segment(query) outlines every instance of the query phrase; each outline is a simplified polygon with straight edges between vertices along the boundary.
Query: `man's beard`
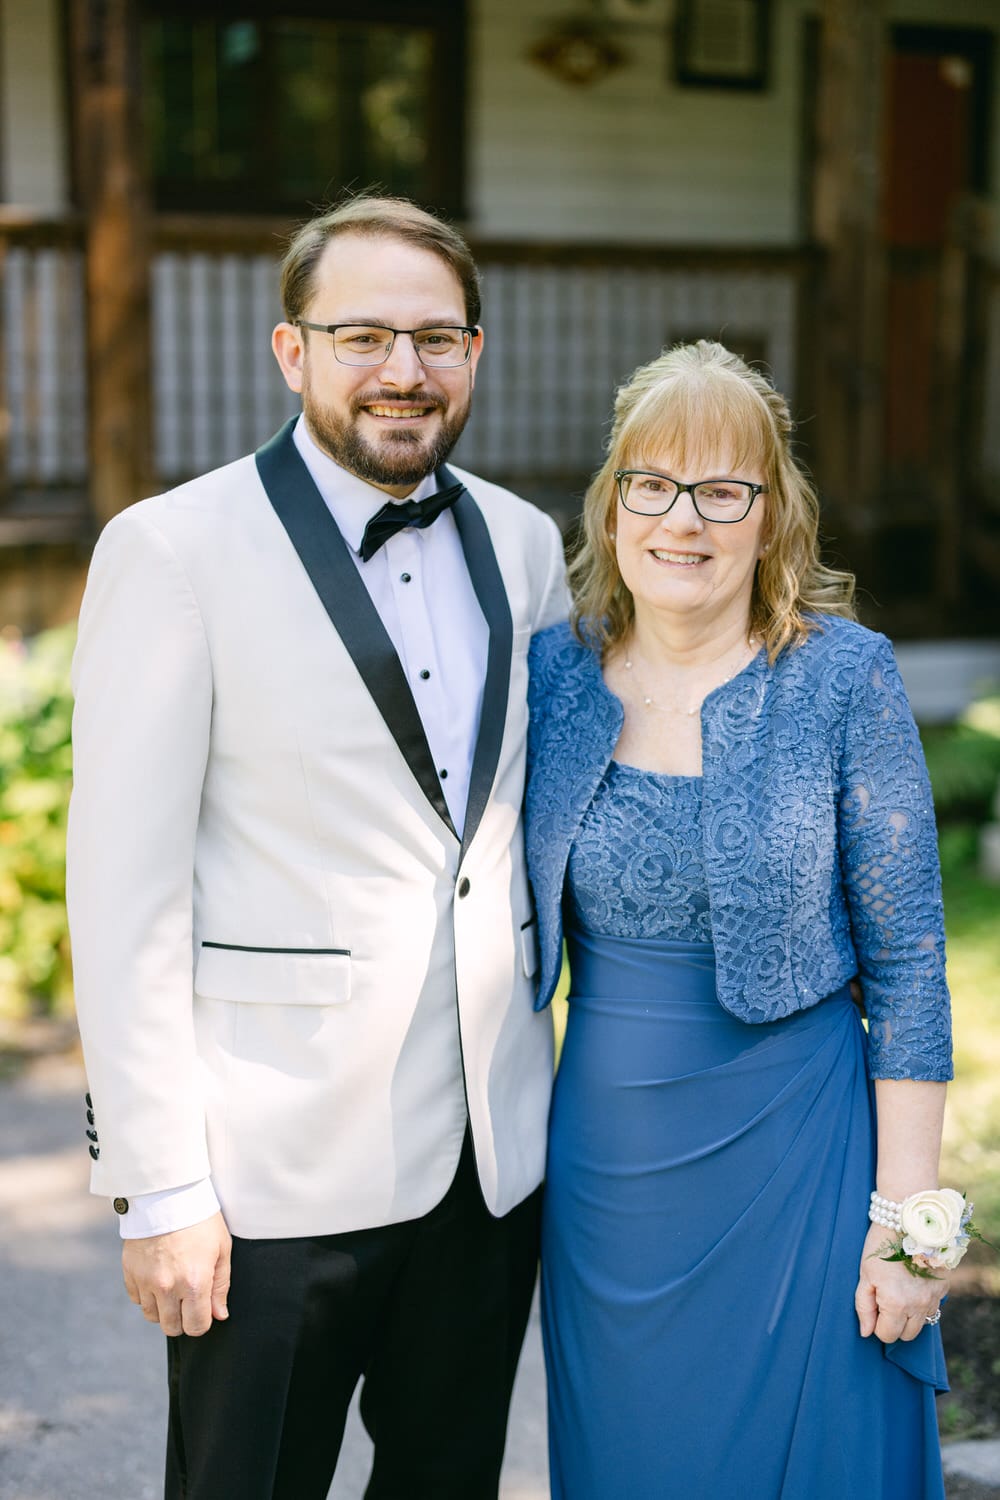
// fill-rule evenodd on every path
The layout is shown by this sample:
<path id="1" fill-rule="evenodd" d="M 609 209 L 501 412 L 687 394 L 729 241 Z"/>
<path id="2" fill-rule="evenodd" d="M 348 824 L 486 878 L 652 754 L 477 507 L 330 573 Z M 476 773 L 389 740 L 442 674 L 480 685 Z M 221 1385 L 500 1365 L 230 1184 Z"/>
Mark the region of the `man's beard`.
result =
<path id="1" fill-rule="evenodd" d="M 310 383 L 306 378 L 301 391 L 303 411 L 311 434 L 319 447 L 345 469 L 372 484 L 380 486 L 415 485 L 445 462 L 465 427 L 470 412 L 471 392 L 462 405 L 448 404 L 444 399 L 423 393 L 407 394 L 393 390 L 368 393 L 351 400 L 351 418 L 344 420 L 314 398 Z M 415 406 L 432 407 L 445 413 L 432 438 L 412 430 L 387 431 L 379 444 L 368 441 L 359 431 L 359 419 L 362 408 L 380 401 L 406 402 Z"/>

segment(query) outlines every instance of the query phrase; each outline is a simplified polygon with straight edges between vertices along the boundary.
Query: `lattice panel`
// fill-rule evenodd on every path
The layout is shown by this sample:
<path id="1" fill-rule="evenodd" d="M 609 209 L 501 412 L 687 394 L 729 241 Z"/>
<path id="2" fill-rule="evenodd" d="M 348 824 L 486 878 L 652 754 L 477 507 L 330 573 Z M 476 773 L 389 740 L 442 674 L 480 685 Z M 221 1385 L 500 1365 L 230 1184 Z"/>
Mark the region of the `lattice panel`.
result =
<path id="1" fill-rule="evenodd" d="M 510 478 L 576 475 L 597 467 L 608 430 L 615 389 L 637 366 L 655 356 L 663 345 L 702 336 L 718 338 L 752 357 L 763 357 L 781 389 L 795 401 L 795 284 L 787 272 L 682 271 L 619 267 L 542 267 L 528 266 L 486 266 L 484 308 L 486 349 L 480 368 L 472 419 L 456 453 L 456 460 L 478 470 Z"/>
<path id="2" fill-rule="evenodd" d="M 9 417 L 7 438 L 9 483 L 24 487 L 78 484 L 85 480 L 87 469 L 83 271 L 81 252 L 75 249 L 10 247 L 5 253 L 2 295 L 4 389 Z"/>
<path id="3" fill-rule="evenodd" d="M 281 316 L 275 294 L 276 266 L 269 256 L 162 254 L 155 261 L 153 281 L 153 311 L 155 467 L 160 478 L 166 481 L 203 472 L 253 450 L 298 408 L 298 400 L 286 387 L 269 347 L 272 328 Z"/>

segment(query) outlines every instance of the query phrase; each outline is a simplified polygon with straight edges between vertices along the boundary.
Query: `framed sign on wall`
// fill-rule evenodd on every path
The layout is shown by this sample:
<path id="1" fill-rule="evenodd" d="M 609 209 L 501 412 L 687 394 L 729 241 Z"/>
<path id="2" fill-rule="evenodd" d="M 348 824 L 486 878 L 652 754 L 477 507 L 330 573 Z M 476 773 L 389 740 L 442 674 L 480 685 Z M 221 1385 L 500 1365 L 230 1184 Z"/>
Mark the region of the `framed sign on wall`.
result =
<path id="1" fill-rule="evenodd" d="M 674 78 L 680 86 L 753 90 L 762 90 L 767 86 L 769 51 L 769 0 L 677 0 L 675 15 Z"/>

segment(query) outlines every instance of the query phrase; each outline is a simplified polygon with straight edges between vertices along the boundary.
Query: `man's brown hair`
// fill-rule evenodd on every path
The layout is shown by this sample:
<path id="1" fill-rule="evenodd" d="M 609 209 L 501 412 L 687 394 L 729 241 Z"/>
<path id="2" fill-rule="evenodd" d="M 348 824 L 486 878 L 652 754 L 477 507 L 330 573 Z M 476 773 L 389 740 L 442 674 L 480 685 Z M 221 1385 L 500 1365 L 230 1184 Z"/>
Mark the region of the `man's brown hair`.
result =
<path id="1" fill-rule="evenodd" d="M 381 238 L 396 238 L 436 255 L 450 266 L 462 286 L 468 325 L 477 326 L 481 311 L 480 277 L 469 247 L 460 233 L 450 225 L 404 198 L 362 193 L 347 198 L 337 206 L 302 225 L 292 236 L 282 262 L 280 288 L 286 318 L 290 323 L 302 318 L 314 291 L 316 267 L 329 241 L 338 235 L 348 233 Z"/>

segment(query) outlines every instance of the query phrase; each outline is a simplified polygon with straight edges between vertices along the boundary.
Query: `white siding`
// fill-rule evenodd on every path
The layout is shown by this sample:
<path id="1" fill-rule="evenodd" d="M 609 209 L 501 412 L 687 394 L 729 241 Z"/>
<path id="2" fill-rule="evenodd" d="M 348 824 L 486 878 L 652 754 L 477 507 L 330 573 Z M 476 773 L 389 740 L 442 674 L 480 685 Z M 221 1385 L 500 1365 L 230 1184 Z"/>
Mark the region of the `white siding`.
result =
<path id="1" fill-rule="evenodd" d="M 714 245 L 788 245 L 798 238 L 800 7 L 794 0 L 775 6 L 770 88 L 762 93 L 678 88 L 671 81 L 669 28 L 663 18 L 616 32 L 629 59 L 625 67 L 587 88 L 563 83 L 529 59 L 530 50 L 560 13 L 527 0 L 475 0 L 471 6 L 469 179 L 471 222 L 477 233 L 507 239 L 547 239 Z"/>
<path id="2" fill-rule="evenodd" d="M 63 55 L 59 0 L 0 0 L 0 199 L 46 212 L 58 212 L 68 207 L 67 156 L 67 132 L 63 78 Z"/>
<path id="3" fill-rule="evenodd" d="M 628 56 L 627 64 L 602 81 L 587 87 L 564 84 L 531 60 L 530 51 L 565 12 L 533 0 L 469 0 L 470 38 L 468 173 L 470 226 L 475 233 L 505 239 L 790 247 L 800 241 L 800 177 L 803 149 L 803 24 L 818 7 L 814 0 L 773 0 L 769 89 L 760 93 L 677 87 L 673 82 L 668 0 L 662 0 L 652 20 L 612 32 Z M 1000 0 L 892 0 L 888 16 L 892 23 L 984 27 L 1000 34 Z M 1000 198 L 1000 80 L 994 78 L 991 197 Z"/>

